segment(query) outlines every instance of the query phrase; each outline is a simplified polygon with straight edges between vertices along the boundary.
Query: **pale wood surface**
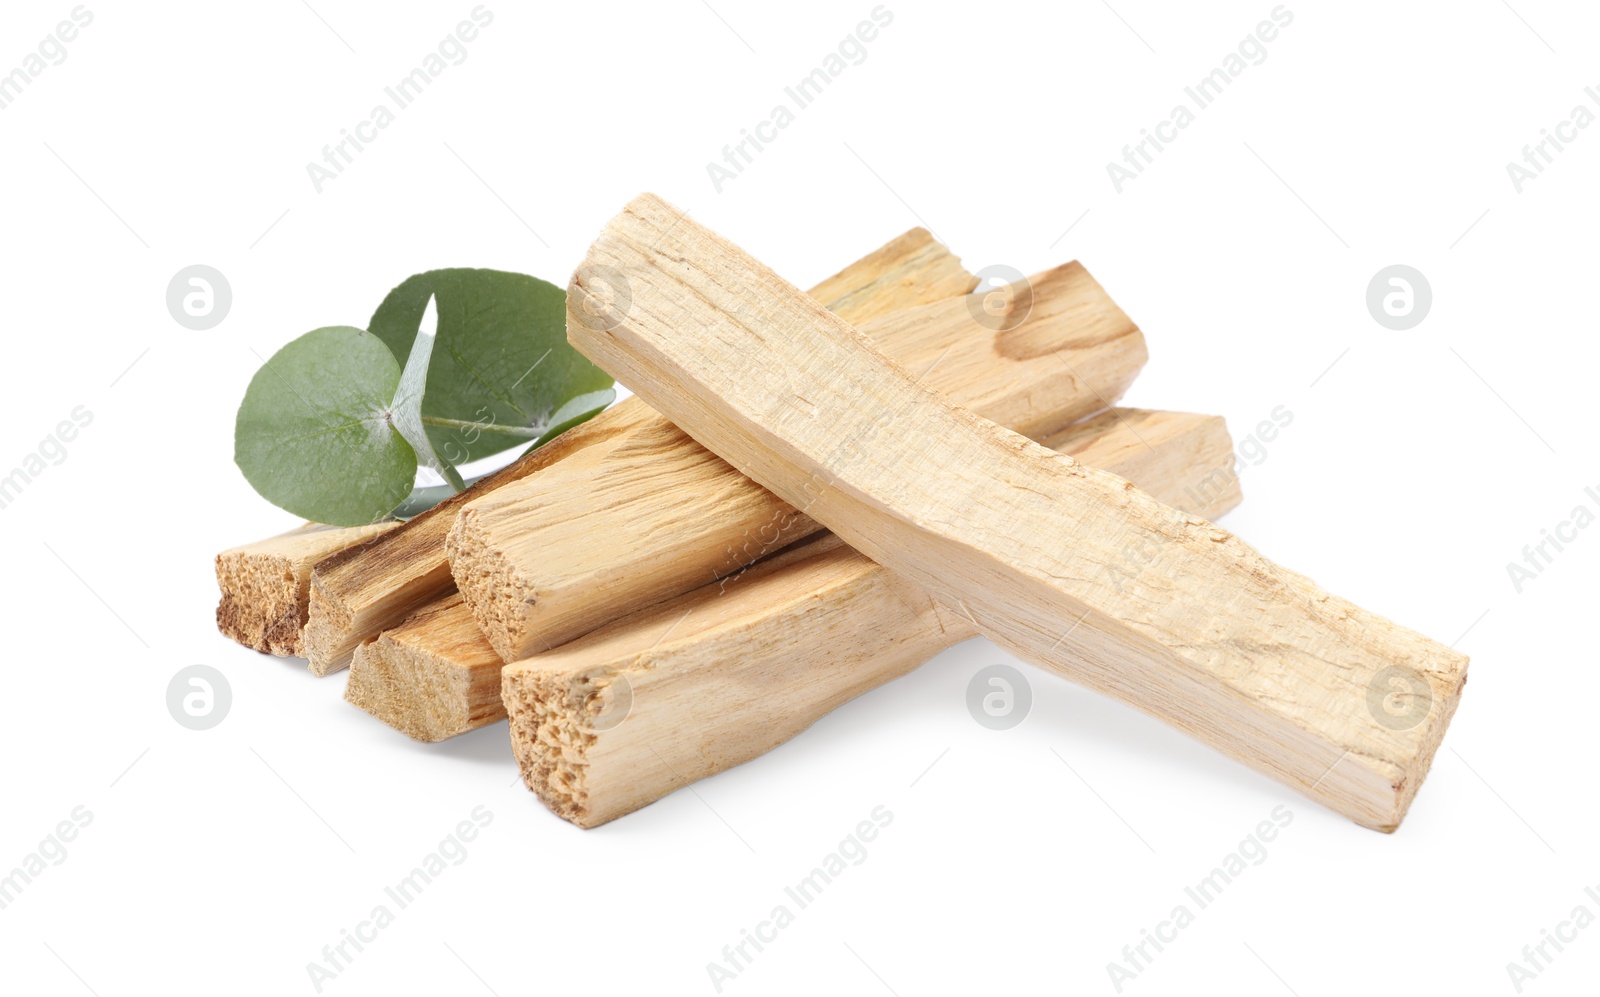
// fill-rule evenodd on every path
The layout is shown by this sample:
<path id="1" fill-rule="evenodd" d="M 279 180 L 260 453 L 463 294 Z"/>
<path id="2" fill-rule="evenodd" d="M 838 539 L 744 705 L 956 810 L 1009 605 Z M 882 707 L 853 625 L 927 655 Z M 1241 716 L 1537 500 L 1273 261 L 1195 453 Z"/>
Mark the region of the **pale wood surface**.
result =
<path id="1" fill-rule="evenodd" d="M 830 536 L 804 542 L 758 564 L 725 587 L 715 584 L 625 618 L 560 649 L 505 667 L 502 692 L 511 716 L 511 740 L 526 784 L 555 814 L 587 828 L 615 819 L 690 783 L 756 757 L 786 741 L 847 700 L 904 674 L 945 648 L 977 634 L 967 621 Z M 1050 444 L 1214 518 L 1238 503 L 1238 484 L 1202 493 L 1194 486 L 1231 465 L 1231 441 L 1221 417 L 1117 409 L 1054 434 Z M 625 688 L 627 716 L 615 725 L 590 719 L 594 696 L 615 698 Z M 1190 496 L 1208 496 L 1196 506 Z"/>
<path id="2" fill-rule="evenodd" d="M 965 615 L 982 633 L 1019 655 L 1138 707 L 1367 827 L 1390 831 L 1400 824 L 1458 704 L 1467 657 L 1323 591 L 1304 577 L 1281 569 L 1227 531 L 1161 503 L 1115 475 L 1083 465 L 952 404 L 877 351 L 865 337 L 737 248 L 648 194 L 607 224 L 569 286 L 569 337 L 576 346 L 704 445 L 837 533 L 844 541 Z M 1426 685 L 1425 716 L 1404 730 L 1381 720 L 1369 697 L 1391 668 Z M 632 285 L 629 310 L 595 323 L 585 282 L 595 267 L 610 267 Z"/>
<path id="3" fill-rule="evenodd" d="M 665 420 L 587 460 L 567 462 L 466 504 L 446 542 L 456 583 L 491 642 L 504 659 L 513 660 L 561 645 L 623 614 L 728 575 L 822 527 L 709 452 Z M 860 331 L 911 371 L 924 371 L 923 384 L 1025 435 L 1036 437 L 1108 406 L 1123 394 L 1148 358 L 1141 332 L 1079 264 L 1071 263 L 1032 277 L 1014 298 L 1029 305 L 1016 319 L 979 310 L 980 298 L 990 291 L 913 308 L 861 325 Z"/>
<path id="4" fill-rule="evenodd" d="M 311 672 L 324 676 L 348 667 L 355 648 L 385 630 L 396 626 L 421 607 L 454 590 L 443 542 L 457 511 L 467 502 L 552 466 L 592 446 L 611 443 L 639 430 L 657 430 L 665 422 L 638 400 L 627 399 L 374 542 L 344 551 L 318 564 L 314 570 L 304 642 Z M 923 229 L 913 229 L 819 284 L 815 290 L 856 322 L 925 303 L 965 294 L 976 282 L 955 256 Z"/>
<path id="5" fill-rule="evenodd" d="M 427 606 L 398 627 L 355 649 L 344 699 L 414 739 L 434 743 L 496 721 L 506 716 L 500 695 L 499 673 L 504 663 L 482 634 L 458 593 L 452 593 Z"/>
<path id="6" fill-rule="evenodd" d="M 215 617 L 219 632 L 245 646 L 277 656 L 302 655 L 302 628 L 306 620 L 309 581 L 313 565 L 327 556 L 392 529 L 396 523 L 344 528 L 308 523 L 283 534 L 227 550 L 216 556 L 215 569 L 220 595 Z"/>

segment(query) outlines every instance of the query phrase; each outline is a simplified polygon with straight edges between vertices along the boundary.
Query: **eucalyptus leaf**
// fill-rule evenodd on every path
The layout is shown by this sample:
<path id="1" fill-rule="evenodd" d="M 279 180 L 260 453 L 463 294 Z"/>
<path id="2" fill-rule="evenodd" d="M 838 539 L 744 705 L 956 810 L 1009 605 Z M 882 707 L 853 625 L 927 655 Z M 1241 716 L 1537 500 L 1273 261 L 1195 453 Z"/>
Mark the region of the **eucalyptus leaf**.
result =
<path id="1" fill-rule="evenodd" d="M 430 297 L 418 332 L 405 363 L 393 404 L 395 428 L 416 452 L 419 463 L 439 473 L 455 491 L 464 490 L 466 486 L 456 468 L 435 451 L 426 431 L 421 413 L 427 377 L 436 336 L 436 318 L 434 302 Z"/>
<path id="2" fill-rule="evenodd" d="M 564 407 L 578 398 L 611 388 L 614 381 L 566 343 L 564 289 L 527 275 L 482 269 L 452 268 L 416 274 L 392 290 L 373 315 L 369 330 L 387 345 L 402 365 L 408 360 L 430 295 L 438 310 L 438 327 L 421 406 L 422 420 L 435 453 L 451 465 L 465 464 L 516 446 L 549 438 L 560 423 L 574 421 Z"/>
<path id="3" fill-rule="evenodd" d="M 253 377 L 237 414 L 234 459 L 249 482 L 267 500 L 305 519 L 338 526 L 356 526 L 383 520 L 411 491 L 417 468 L 416 453 L 394 428 L 391 407 L 403 373 L 394 353 L 379 338 L 354 327 L 327 327 L 305 334 L 279 350 Z"/>

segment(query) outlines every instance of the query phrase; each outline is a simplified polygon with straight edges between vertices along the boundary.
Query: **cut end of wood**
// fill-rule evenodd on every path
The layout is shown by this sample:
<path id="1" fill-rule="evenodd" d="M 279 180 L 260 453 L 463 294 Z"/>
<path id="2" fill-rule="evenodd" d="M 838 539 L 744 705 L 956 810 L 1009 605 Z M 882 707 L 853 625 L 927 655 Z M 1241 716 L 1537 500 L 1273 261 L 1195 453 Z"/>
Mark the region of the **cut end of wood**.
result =
<path id="1" fill-rule="evenodd" d="M 590 813 L 587 784 L 588 753 L 597 740 L 591 719 L 600 710 L 609 682 L 605 670 L 585 670 L 575 674 L 559 670 L 506 668 L 501 674 L 503 702 L 515 705 L 511 711 L 510 736 L 524 783 L 552 813 L 581 827 L 591 828 L 612 818 Z"/>
<path id="2" fill-rule="evenodd" d="M 219 553 L 214 564 L 221 597 L 215 614 L 220 633 L 249 648 L 282 657 L 303 655 L 303 628 L 307 618 L 309 577 L 316 561 L 391 529 L 398 524 L 384 523 L 366 527 L 340 528 L 311 523 L 277 536 Z"/>
<path id="3" fill-rule="evenodd" d="M 408 562 L 406 573 L 388 588 L 383 599 L 350 604 L 343 597 L 347 592 L 338 586 L 326 583 L 320 562 L 311 575 L 307 617 L 303 632 L 303 649 L 311 674 L 324 677 L 350 667 L 356 649 L 386 629 L 398 625 L 433 599 L 451 593 L 452 582 L 441 542 L 435 560 Z"/>
<path id="4" fill-rule="evenodd" d="M 470 504 L 459 514 L 446 539 L 446 552 L 457 587 L 465 598 L 468 608 L 486 639 L 504 662 L 527 656 L 517 652 L 531 640 L 530 618 L 539 596 L 534 581 L 523 571 L 519 562 L 508 556 L 486 525 L 480 509 Z"/>
<path id="5" fill-rule="evenodd" d="M 1388 666 L 1374 672 L 1368 688 L 1368 712 L 1375 725 L 1395 732 L 1406 746 L 1398 761 L 1347 753 L 1334 761 L 1308 795 L 1350 816 L 1363 826 L 1389 834 L 1399 829 L 1427 775 L 1437 751 L 1459 705 L 1467 678 L 1469 657 L 1452 651 L 1416 661 L 1416 670 L 1407 665 Z"/>
<path id="6" fill-rule="evenodd" d="M 325 594 L 313 572 L 309 588 L 307 617 L 303 629 L 303 653 L 308 661 L 308 670 L 321 678 L 349 667 L 354 651 L 362 642 L 363 635 L 354 633 L 353 614 L 341 606 L 337 600 Z"/>
<path id="7" fill-rule="evenodd" d="M 216 570 L 221 596 L 216 612 L 217 627 L 222 634 L 247 647 L 278 656 L 298 656 L 301 652 L 301 629 L 304 623 L 305 604 L 301 597 L 301 585 L 292 565 L 286 558 L 268 555 L 249 557 L 223 552 L 216 557 Z"/>
<path id="8" fill-rule="evenodd" d="M 499 695 L 502 660 L 487 643 L 458 595 L 451 595 L 354 651 L 344 699 L 388 725 L 419 741 L 438 742 L 497 721 L 506 715 Z"/>

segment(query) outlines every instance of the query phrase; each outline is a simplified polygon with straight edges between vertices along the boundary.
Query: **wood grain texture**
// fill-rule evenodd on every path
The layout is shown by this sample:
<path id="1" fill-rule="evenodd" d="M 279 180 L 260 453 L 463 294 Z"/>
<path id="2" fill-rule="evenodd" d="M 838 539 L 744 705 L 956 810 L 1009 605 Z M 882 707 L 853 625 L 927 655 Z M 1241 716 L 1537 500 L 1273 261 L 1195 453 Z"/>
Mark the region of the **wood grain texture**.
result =
<path id="1" fill-rule="evenodd" d="M 277 656 L 298 656 L 303 653 L 302 630 L 307 618 L 309 583 L 313 565 L 326 557 L 396 527 L 395 522 L 346 528 L 309 523 L 283 534 L 227 550 L 216 556 L 215 569 L 220 595 L 215 617 L 219 632 L 245 646 Z"/>
<path id="2" fill-rule="evenodd" d="M 1115 475 L 1083 465 L 948 402 L 883 355 L 866 338 L 729 242 L 676 211 L 646 194 L 608 224 L 569 286 L 569 340 L 704 445 L 837 533 L 842 540 L 966 616 L 978 630 L 1018 655 L 1142 709 L 1367 827 L 1390 831 L 1401 823 L 1459 701 L 1467 657 L 1332 595 L 1274 564 L 1227 531 L 1162 503 Z M 624 277 L 632 289 L 630 306 L 596 321 L 586 285 L 599 266 Z M 1396 684 L 1409 689 L 1402 722 L 1379 705 Z"/>
<path id="3" fill-rule="evenodd" d="M 611 443 L 639 430 L 658 430 L 664 421 L 640 401 L 629 398 L 379 539 L 339 553 L 315 566 L 304 643 L 311 672 L 324 676 L 348 667 L 357 646 L 400 624 L 411 614 L 454 589 L 443 542 L 456 513 L 466 503 L 550 467 L 590 447 Z M 924 229 L 913 229 L 819 284 L 816 290 L 853 320 L 862 321 L 897 310 L 967 293 L 976 281 L 952 254 Z"/>
<path id="4" fill-rule="evenodd" d="M 822 527 L 709 452 L 665 420 L 588 460 L 568 462 L 464 505 L 446 543 L 456 584 L 496 650 L 508 661 L 556 647 L 633 610 L 726 576 Z M 1007 298 L 1014 311 L 983 309 L 994 289 L 902 311 L 861 325 L 860 331 L 909 370 L 925 372 L 923 384 L 1025 435 L 1037 437 L 1106 407 L 1124 393 L 1148 358 L 1141 332 L 1079 264 L 1071 263 L 1033 277 Z"/>
<path id="5" fill-rule="evenodd" d="M 632 615 L 557 650 L 505 667 L 502 693 L 511 716 L 511 741 L 526 784 L 555 814 L 586 828 L 615 819 L 690 783 L 757 757 L 786 741 L 844 702 L 906 673 L 944 649 L 978 633 L 965 619 L 834 538 L 809 540 L 761 562 L 725 587 L 716 583 Z M 1049 440 L 1056 447 L 1183 502 L 1214 471 L 1232 464 L 1231 441 L 1221 417 L 1117 409 L 1063 430 Z M 1238 502 L 1238 488 L 1217 491 L 1189 511 L 1215 518 Z M 594 716 L 597 703 L 625 713 Z"/>
<path id="6" fill-rule="evenodd" d="M 418 741 L 436 742 L 500 720 L 506 715 L 500 696 L 500 672 L 504 664 L 483 635 L 458 593 L 452 593 L 429 605 L 397 627 L 356 648 L 346 687 L 344 699 Z"/>
<path id="7" fill-rule="evenodd" d="M 344 694 L 347 701 L 419 741 L 439 741 L 500 720 L 506 715 L 499 691 L 502 659 L 479 629 L 457 593 L 430 604 L 400 626 L 357 648 Z M 1068 427 L 1046 438 L 1047 445 L 1113 470 L 1176 502 L 1186 502 L 1185 491 L 1205 498 L 1196 511 L 1215 516 L 1239 502 L 1237 479 L 1229 477 L 1232 486 L 1203 492 L 1197 486 L 1231 464 L 1231 440 L 1220 417 L 1118 408 Z M 855 667 L 865 654 L 834 644 L 826 654 L 842 668 Z M 685 738 L 702 738 L 692 723 L 683 729 Z"/>

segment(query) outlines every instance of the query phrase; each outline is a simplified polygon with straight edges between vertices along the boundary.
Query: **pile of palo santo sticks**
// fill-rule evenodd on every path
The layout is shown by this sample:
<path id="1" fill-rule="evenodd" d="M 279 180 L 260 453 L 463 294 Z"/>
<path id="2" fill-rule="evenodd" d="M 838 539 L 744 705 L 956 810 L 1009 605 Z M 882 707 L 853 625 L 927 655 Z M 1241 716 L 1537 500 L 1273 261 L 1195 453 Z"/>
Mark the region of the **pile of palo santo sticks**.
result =
<path id="1" fill-rule="evenodd" d="M 1324 592 L 1209 522 L 1240 501 L 1232 443 L 1221 417 L 1112 407 L 1147 360 L 1142 333 L 1076 262 L 1037 274 L 997 298 L 923 229 L 911 230 L 804 293 L 657 199 L 644 195 L 609 225 L 573 278 L 568 303 L 572 344 L 638 393 L 413 520 L 349 529 L 310 525 L 218 555 L 218 626 L 226 636 L 268 654 L 302 656 L 319 677 L 349 669 L 345 699 L 412 738 L 436 742 L 509 717 L 510 742 L 527 786 L 558 816 L 594 827 L 778 746 L 842 703 L 906 673 L 947 647 L 982 633 L 1023 657 L 1129 702 L 1369 827 L 1394 830 L 1426 772 L 1465 683 L 1465 657 Z M 1373 709 L 1372 691 L 1397 674 L 1413 680 L 1408 723 Z"/>

